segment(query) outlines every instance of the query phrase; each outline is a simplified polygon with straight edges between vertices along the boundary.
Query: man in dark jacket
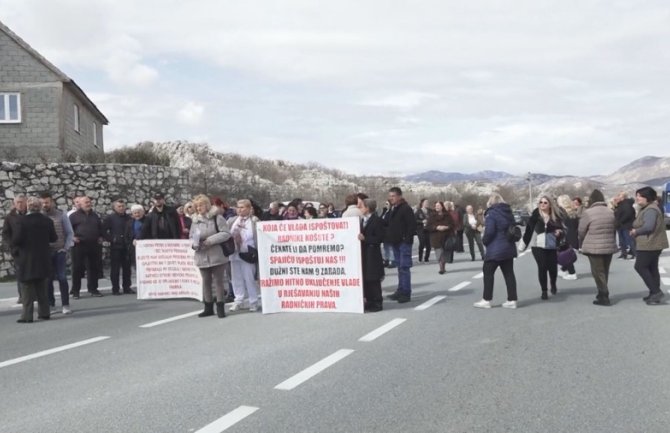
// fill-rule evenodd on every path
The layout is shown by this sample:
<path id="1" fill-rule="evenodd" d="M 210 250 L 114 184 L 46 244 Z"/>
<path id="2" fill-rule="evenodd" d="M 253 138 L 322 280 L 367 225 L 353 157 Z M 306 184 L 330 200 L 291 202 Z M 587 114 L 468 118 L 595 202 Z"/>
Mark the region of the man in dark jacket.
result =
<path id="1" fill-rule="evenodd" d="M 153 198 L 153 207 L 147 215 L 142 230 L 142 239 L 180 239 L 180 234 L 178 216 L 175 209 L 165 204 L 165 196 L 161 193 L 156 193 Z"/>
<path id="2" fill-rule="evenodd" d="M 6 217 L 3 224 L 2 233 L 2 244 L 4 249 L 12 255 L 15 269 L 15 274 L 19 273 L 19 267 L 17 259 L 18 251 L 13 245 L 13 237 L 17 230 L 18 224 L 20 220 L 26 213 L 26 197 L 22 194 L 20 194 L 15 196 L 12 209 Z M 17 278 L 18 303 L 21 303 L 21 283 Z"/>
<path id="3" fill-rule="evenodd" d="M 627 193 L 621 192 L 616 199 L 617 204 L 614 213 L 618 235 L 620 251 L 621 251 L 619 259 L 627 259 L 629 253 L 631 259 L 635 258 L 635 241 L 630 235 L 630 231 L 632 228 L 636 215 L 633 198 L 628 198 Z"/>
<path id="4" fill-rule="evenodd" d="M 392 187 L 389 191 L 388 199 L 391 206 L 390 215 L 388 219 L 387 230 L 385 241 L 391 244 L 396 262 L 398 267 L 398 289 L 388 298 L 402 303 L 411 301 L 411 275 L 410 271 L 412 264 L 412 248 L 413 240 L 416 230 L 416 223 L 412 209 L 402 196 L 402 190 L 398 187 Z"/>
<path id="5" fill-rule="evenodd" d="M 16 279 L 21 282 L 21 296 L 23 308 L 21 316 L 17 323 L 33 323 L 33 306 L 36 299 L 38 303 L 38 318 L 47 321 L 50 317 L 50 311 L 47 290 L 47 279 L 51 277 L 51 257 L 50 242 L 55 242 L 58 238 L 52 220 L 41 213 L 42 206 L 38 197 L 30 197 L 27 201 L 27 213 L 19 222 L 12 240 L 13 245 L 18 251 L 17 259 L 19 263 L 19 272 Z"/>
<path id="6" fill-rule="evenodd" d="M 91 296 L 100 297 L 104 296 L 98 291 L 98 279 L 100 275 L 101 253 L 100 245 L 103 239 L 103 235 L 102 222 L 97 213 L 92 210 L 92 203 L 90 197 L 84 196 L 79 199 L 80 209 L 70 215 L 70 220 L 74 234 L 74 246 L 72 250 L 73 273 L 72 282 L 72 294 L 74 299 L 79 299 L 81 287 L 81 280 L 86 270 L 87 282 L 87 288 Z"/>
<path id="7" fill-rule="evenodd" d="M 121 295 L 119 283 L 119 272 L 122 271 L 122 285 L 123 293 L 130 294 L 136 293 L 131 288 L 131 263 L 129 253 L 128 243 L 126 239 L 126 229 L 130 222 L 131 218 L 126 212 L 126 206 L 123 199 L 117 199 L 113 204 L 113 213 L 106 217 L 103 223 L 103 235 L 105 239 L 110 244 L 111 278 L 112 286 L 112 295 Z"/>

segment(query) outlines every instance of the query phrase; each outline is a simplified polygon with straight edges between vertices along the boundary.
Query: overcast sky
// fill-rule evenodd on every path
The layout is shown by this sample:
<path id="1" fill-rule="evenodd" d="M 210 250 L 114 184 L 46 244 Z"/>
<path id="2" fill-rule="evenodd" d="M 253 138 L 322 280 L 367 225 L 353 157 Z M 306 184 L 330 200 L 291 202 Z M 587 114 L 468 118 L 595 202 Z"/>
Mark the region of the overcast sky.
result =
<path id="1" fill-rule="evenodd" d="M 670 2 L 666 0 L 639 1 L 543 0 L 483 1 L 305 0 L 260 1 L 201 0 L 0 0 L 0 20 L 77 82 L 112 122 L 105 130 L 106 150 L 143 141 L 187 140 L 210 143 L 217 150 L 301 162 L 314 161 L 355 174 L 409 174 L 432 169 L 467 172 L 496 169 L 513 173 L 538 172 L 581 175 L 606 174 L 643 155 L 669 156 L 670 144 Z"/>

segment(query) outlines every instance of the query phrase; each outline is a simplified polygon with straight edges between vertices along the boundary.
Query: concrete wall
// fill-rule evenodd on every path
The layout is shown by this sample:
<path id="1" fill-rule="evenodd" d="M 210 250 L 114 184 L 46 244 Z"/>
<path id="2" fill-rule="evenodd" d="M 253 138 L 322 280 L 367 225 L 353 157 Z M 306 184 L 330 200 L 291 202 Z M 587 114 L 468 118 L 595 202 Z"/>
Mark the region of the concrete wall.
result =
<path id="1" fill-rule="evenodd" d="M 137 203 L 148 206 L 154 193 L 158 191 L 166 193 L 168 203 L 184 203 L 191 198 L 189 193 L 190 179 L 188 171 L 176 168 L 140 165 L 100 164 L 93 165 L 77 164 L 21 164 L 0 162 L 0 220 L 4 221 L 5 215 L 10 211 L 15 194 L 35 195 L 44 190 L 51 191 L 58 207 L 65 210 L 71 208 L 71 198 L 78 193 L 84 193 L 92 197 L 95 209 L 101 216 L 111 212 L 111 202 L 116 197 L 123 197 L 130 203 Z M 4 246 L 0 245 L 0 274 L 0 278 L 13 275 L 11 256 L 4 251 Z"/>

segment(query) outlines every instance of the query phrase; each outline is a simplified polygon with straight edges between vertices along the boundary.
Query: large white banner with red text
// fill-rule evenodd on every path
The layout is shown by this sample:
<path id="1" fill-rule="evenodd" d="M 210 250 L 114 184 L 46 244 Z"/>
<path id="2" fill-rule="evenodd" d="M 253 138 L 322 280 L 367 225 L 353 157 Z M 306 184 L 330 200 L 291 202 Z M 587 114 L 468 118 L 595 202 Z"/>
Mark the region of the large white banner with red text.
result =
<path id="1" fill-rule="evenodd" d="M 361 246 L 358 237 L 360 230 L 359 218 L 269 221 L 257 223 L 257 230 L 259 257 L 259 273 L 263 313 L 290 312 L 340 312 L 363 313 L 363 302 L 361 256 Z"/>
<path id="2" fill-rule="evenodd" d="M 141 240 L 136 243 L 137 283 L 137 289 L 138 299 L 194 298 L 202 301 L 202 280 L 199 270 L 194 264 L 194 251 L 191 247 L 191 240 Z"/>

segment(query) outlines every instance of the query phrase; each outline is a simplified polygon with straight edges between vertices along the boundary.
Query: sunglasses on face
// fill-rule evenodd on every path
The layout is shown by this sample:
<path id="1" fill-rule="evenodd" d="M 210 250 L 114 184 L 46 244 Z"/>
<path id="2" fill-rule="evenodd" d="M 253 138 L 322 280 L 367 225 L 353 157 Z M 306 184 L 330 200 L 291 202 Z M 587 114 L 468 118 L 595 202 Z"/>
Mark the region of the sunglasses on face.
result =
<path id="1" fill-rule="evenodd" d="M 549 204 L 549 202 L 545 201 L 540 201 L 539 204 Z"/>

